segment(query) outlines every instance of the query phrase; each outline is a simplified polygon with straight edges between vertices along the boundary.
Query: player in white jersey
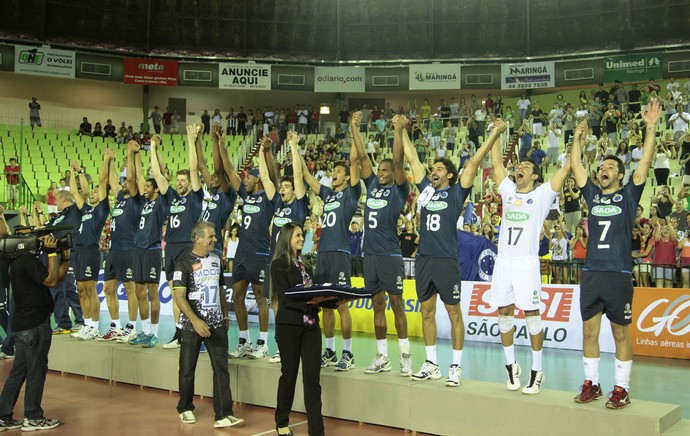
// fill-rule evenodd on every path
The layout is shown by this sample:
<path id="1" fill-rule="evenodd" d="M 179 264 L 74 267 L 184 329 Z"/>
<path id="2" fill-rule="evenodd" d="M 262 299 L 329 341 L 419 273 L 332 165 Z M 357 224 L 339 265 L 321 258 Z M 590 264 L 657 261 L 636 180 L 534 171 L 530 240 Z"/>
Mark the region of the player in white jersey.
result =
<path id="1" fill-rule="evenodd" d="M 561 190 L 570 171 L 570 164 L 565 165 L 556 172 L 548 183 L 536 186 L 541 176 L 540 166 L 530 159 L 520 162 L 515 169 L 515 182 L 508 178 L 499 143 L 495 141 L 491 154 L 493 169 L 502 199 L 503 218 L 499 233 L 498 254 L 494 269 L 489 303 L 493 307 L 498 307 L 499 316 L 498 323 L 506 359 L 507 380 L 506 385 L 509 390 L 515 391 L 520 388 L 520 367 L 515 360 L 514 345 L 514 316 L 516 307 L 524 312 L 532 350 L 532 368 L 528 385 L 521 391 L 525 394 L 538 394 L 543 380 L 542 359 L 542 349 L 544 338 L 541 322 L 540 308 L 541 282 L 540 264 L 538 255 L 540 233 L 553 201 Z"/>

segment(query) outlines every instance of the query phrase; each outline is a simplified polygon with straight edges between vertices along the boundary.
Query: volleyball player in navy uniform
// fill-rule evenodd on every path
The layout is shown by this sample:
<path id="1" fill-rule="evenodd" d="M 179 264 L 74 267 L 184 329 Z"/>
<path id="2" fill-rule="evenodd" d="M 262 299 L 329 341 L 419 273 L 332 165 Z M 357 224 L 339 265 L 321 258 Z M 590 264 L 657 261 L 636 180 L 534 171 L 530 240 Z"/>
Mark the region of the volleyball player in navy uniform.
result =
<path id="1" fill-rule="evenodd" d="M 114 206 L 111 212 L 110 227 L 111 246 L 105 263 L 104 274 L 104 291 L 107 305 L 111 319 L 111 327 L 99 340 L 114 340 L 126 342 L 136 337 L 135 323 L 137 318 L 138 304 L 136 297 L 133 270 L 135 251 L 134 238 L 138 225 L 143 203 L 140 197 L 135 197 L 130 194 L 134 189 L 131 185 L 133 180 L 126 180 L 121 186 L 118 179 L 119 173 L 114 170 L 114 153 L 111 152 L 109 166 L 109 183 L 116 199 Z M 127 294 L 129 321 L 123 330 L 119 316 L 119 302 L 116 293 L 118 282 L 122 282 Z"/>
<path id="2" fill-rule="evenodd" d="M 571 154 L 572 172 L 589 209 L 589 239 L 581 280 L 580 306 L 583 322 L 583 359 L 585 379 L 580 392 L 574 399 L 579 403 L 587 403 L 602 396 L 602 392 L 599 382 L 599 336 L 602 314 L 609 319 L 615 342 L 615 385 L 606 404 L 610 409 L 622 409 L 630 403 L 628 390 L 632 363 L 632 344 L 629 328 L 632 318 L 632 302 L 633 296 L 631 235 L 637 207 L 642 194 L 655 151 L 656 126 L 660 116 L 660 105 L 657 99 L 650 99 L 648 110 L 642 117 L 645 123 L 646 132 L 642 158 L 638 163 L 631 181 L 622 186 L 625 170 L 624 163 L 614 155 L 605 156 L 598 170 L 599 187 L 592 182 L 581 162 L 581 145 L 587 129 L 584 123 L 577 127 Z"/>
<path id="3" fill-rule="evenodd" d="M 407 321 L 402 297 L 403 291 L 404 268 L 397 228 L 398 219 L 406 202 L 410 189 L 404 169 L 404 152 L 402 142 L 402 131 L 408 123 L 407 117 L 397 115 L 393 118 L 394 128 L 393 159 L 384 159 L 379 162 L 376 174 L 374 174 L 371 161 L 364 148 L 359 131 L 361 112 L 355 112 L 352 116 L 351 127 L 362 175 L 367 191 L 367 197 L 364 215 L 364 231 L 362 252 L 364 256 L 364 278 L 366 291 L 373 293 L 374 327 L 377 344 L 377 353 L 370 366 L 364 372 L 370 374 L 391 371 L 391 364 L 388 355 L 386 308 L 389 303 L 393 312 L 400 350 L 400 368 L 402 376 L 410 376 L 412 372 L 409 341 L 407 331 Z"/>
<path id="4" fill-rule="evenodd" d="M 270 223 L 274 213 L 273 197 L 275 193 L 275 189 L 270 193 L 265 190 L 260 178 L 259 170 L 253 168 L 247 175 L 242 184 L 236 174 L 229 179 L 243 200 L 241 230 L 238 247 L 233 264 L 233 302 L 240 332 L 239 343 L 236 349 L 228 354 L 232 358 L 241 358 L 247 356 L 254 359 L 265 358 L 268 354 L 267 340 L 268 334 L 268 304 L 263 294 L 263 285 L 269 272 L 270 234 L 269 236 Z M 253 348 L 249 336 L 247 311 L 244 299 L 250 282 L 259 312 L 259 338 Z M 265 153 L 271 153 L 271 139 L 265 136 L 261 142 L 259 153 L 264 154 L 261 158 L 266 159 Z"/>
<path id="5" fill-rule="evenodd" d="M 72 336 L 82 340 L 94 340 L 100 335 L 98 327 L 99 323 L 100 303 L 97 295 L 96 286 L 100 269 L 100 259 L 99 242 L 102 231 L 110 211 L 110 207 L 107 197 L 108 160 L 105 156 L 99 176 L 99 185 L 91 191 L 83 170 L 77 161 L 73 161 L 69 185 L 77 207 L 81 213 L 81 223 L 76 234 L 74 245 L 79 248 L 72 252 L 75 277 L 81 306 L 84 316 L 84 327 Z M 87 203 L 81 194 L 76 181 L 76 174 L 79 174 L 79 183 L 84 193 L 89 192 L 89 199 L 91 204 Z"/>
<path id="6" fill-rule="evenodd" d="M 296 222 L 303 226 L 307 215 L 308 200 L 304 183 L 301 165 L 295 165 L 293 176 L 282 177 L 278 190 L 278 195 L 273 197 L 274 206 L 275 210 L 271 228 L 271 238 L 270 257 L 272 260 L 281 228 L 289 222 Z M 276 188 L 269 175 L 268 166 L 265 160 L 265 155 L 260 154 L 260 175 L 263 185 L 267 192 L 273 190 L 275 194 Z M 294 132 L 287 132 L 287 141 L 294 162 L 300 162 L 299 147 L 299 136 Z M 264 283 L 264 297 L 268 294 L 275 317 L 278 311 L 279 300 L 270 290 L 270 279 Z M 268 361 L 272 363 L 280 363 L 280 355 L 279 351 Z"/>
<path id="7" fill-rule="evenodd" d="M 441 297 L 451 321 L 451 330 L 453 358 L 445 384 L 450 387 L 459 386 L 461 378 L 461 363 L 464 340 L 464 324 L 460 308 L 461 286 L 460 268 L 458 262 L 458 242 L 457 221 L 462 211 L 465 200 L 470 193 L 478 167 L 484 157 L 505 128 L 505 123 L 501 123 L 499 127 L 492 129 L 489 138 L 469 160 L 460 178 L 460 183 L 456 183 L 458 175 L 455 165 L 448 158 L 436 158 L 431 174 L 427 177 L 425 166 L 420 162 L 414 147 L 406 132 L 402 132 L 405 155 L 411 167 L 415 181 L 421 193 L 418 202 L 421 209 L 421 221 L 420 240 L 416 263 L 416 287 L 419 300 L 422 306 L 422 325 L 424 340 L 426 347 L 426 359 L 419 372 L 410 376 L 414 380 L 440 379 L 441 375 L 436 359 L 436 325 L 435 318 L 437 294 Z"/>
<path id="8" fill-rule="evenodd" d="M 306 164 L 302 161 L 304 179 L 314 192 L 318 192 L 324 203 L 322 219 L 322 232 L 318 251 L 315 278 L 316 283 L 330 283 L 351 286 L 351 256 L 347 231 L 351 221 L 357 209 L 358 202 L 361 195 L 360 174 L 356 149 L 352 149 L 350 159 L 353 164 L 349 167 L 343 162 L 336 163 L 333 170 L 331 188 L 322 185 L 306 170 Z M 332 309 L 324 309 L 323 320 L 326 348 L 322 358 L 322 366 L 335 366 L 337 371 L 348 371 L 356 365 L 352 351 L 352 320 L 348 305 L 342 303 L 338 308 L 344 342 L 343 351 L 339 362 L 335 350 L 335 315 Z"/>
<path id="9" fill-rule="evenodd" d="M 199 220 L 202 210 L 202 205 L 204 196 L 198 173 L 195 143 L 197 137 L 203 133 L 203 125 L 199 123 L 187 125 L 187 136 L 190 170 L 179 170 L 176 175 L 176 191 L 159 187 L 160 194 L 168 197 L 169 207 L 165 238 L 166 245 L 165 250 L 165 268 L 166 278 L 172 290 L 173 274 L 177 260 L 183 257 L 192 247 L 189 236 L 195 223 Z M 180 347 L 177 339 L 178 332 L 176 328 L 175 337 L 163 347 L 168 349 Z M 175 323 L 179 319 L 180 311 L 173 299 L 173 312 Z"/>
<path id="10" fill-rule="evenodd" d="M 143 206 L 135 236 L 136 255 L 134 261 L 134 277 L 136 284 L 136 293 L 142 330 L 136 337 L 128 342 L 133 345 L 140 345 L 145 348 L 153 348 L 159 343 L 158 336 L 158 326 L 160 311 L 160 301 L 158 291 L 160 279 L 162 260 L 162 228 L 166 220 L 169 206 L 169 196 L 159 194 L 162 189 L 168 190 L 169 184 L 167 180 L 160 172 L 162 159 L 159 148 L 160 136 L 155 134 L 151 139 L 151 167 L 153 178 L 145 179 L 139 144 L 133 141 L 128 144 L 129 154 L 127 170 L 127 177 L 133 179 L 130 185 L 137 191 L 131 194 L 142 197 Z"/>

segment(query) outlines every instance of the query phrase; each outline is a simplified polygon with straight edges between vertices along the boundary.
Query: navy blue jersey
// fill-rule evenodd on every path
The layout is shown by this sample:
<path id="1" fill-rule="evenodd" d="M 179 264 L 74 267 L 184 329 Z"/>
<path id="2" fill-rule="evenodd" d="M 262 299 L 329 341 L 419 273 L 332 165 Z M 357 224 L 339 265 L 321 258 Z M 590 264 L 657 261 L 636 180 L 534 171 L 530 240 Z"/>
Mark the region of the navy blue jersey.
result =
<path id="1" fill-rule="evenodd" d="M 603 194 L 601 189 L 594 184 L 588 179 L 581 191 L 590 211 L 588 222 L 589 236 L 584 269 L 594 271 L 625 272 L 629 273 L 632 269 L 632 239 L 631 235 L 637 207 L 644 188 L 644 184 L 637 186 L 631 181 L 618 191 L 610 194 Z"/>
<path id="2" fill-rule="evenodd" d="M 210 222 L 214 224 L 215 231 L 217 238 L 214 248 L 222 253 L 223 249 L 223 229 L 234 207 L 237 198 L 237 194 L 231 186 L 226 193 L 214 188 L 210 190 L 211 197 L 206 210 L 203 212 L 201 220 Z"/>
<path id="3" fill-rule="evenodd" d="M 67 207 L 60 212 L 58 214 L 55 218 L 46 223 L 47 226 L 72 226 L 72 228 L 67 230 L 62 230 L 53 232 L 53 236 L 58 239 L 67 235 L 68 233 L 72 235 L 73 241 L 76 239 L 81 221 L 81 211 L 77 208 L 76 203 Z"/>
<path id="4" fill-rule="evenodd" d="M 131 250 L 135 248 L 134 239 L 138 227 L 141 210 L 143 203 L 140 196 L 132 197 L 133 196 L 125 197 L 124 191 L 120 191 L 117 196 L 114 208 L 112 209 L 110 224 L 111 250 Z"/>
<path id="5" fill-rule="evenodd" d="M 418 201 L 422 201 L 420 240 L 418 251 L 418 256 L 449 258 L 457 260 L 458 244 L 457 227 L 457 221 L 462 211 L 464 203 L 471 190 L 462 187 L 459 182 L 441 190 L 433 190 L 430 180 L 426 177 L 417 185 L 421 193 Z M 423 192 L 428 186 L 430 190 L 428 194 Z M 426 195 L 431 195 L 426 201 L 422 200 Z"/>
<path id="6" fill-rule="evenodd" d="M 144 203 L 138 223 L 138 228 L 135 237 L 135 243 L 136 247 L 145 249 L 152 248 L 161 248 L 162 230 L 163 224 L 165 223 L 169 205 L 167 196 L 159 195 L 155 200 L 148 200 L 142 196 Z"/>
<path id="7" fill-rule="evenodd" d="M 379 255 L 383 256 L 392 255 L 401 256 L 401 251 L 397 228 L 398 219 L 405 205 L 409 192 L 409 184 L 406 180 L 402 185 L 393 184 L 386 186 L 381 185 L 373 172 L 364 182 L 367 188 L 367 197 L 364 215 L 364 224 L 365 228 L 362 251 L 364 255 Z"/>
<path id="8" fill-rule="evenodd" d="M 304 225 L 307 213 L 308 201 L 306 194 L 301 200 L 296 198 L 290 203 L 284 203 L 281 198 L 280 195 L 276 194 L 273 200 L 275 211 L 272 223 L 272 229 L 271 233 L 274 246 L 278 237 L 280 229 L 287 223 L 294 222 Z"/>
<path id="9" fill-rule="evenodd" d="M 361 195 L 361 183 L 354 186 L 348 185 L 341 191 L 336 191 L 322 185 L 320 190 L 319 195 L 324 201 L 322 221 L 322 232 L 319 247 L 319 252 L 332 252 L 336 251 L 350 253 L 349 240 L 347 232 L 351 221 L 357 209 L 358 202 Z"/>
<path id="10" fill-rule="evenodd" d="M 81 209 L 81 222 L 76 236 L 75 245 L 83 247 L 91 247 L 98 246 L 102 231 L 110 211 L 110 206 L 108 200 L 106 199 L 97 204 L 95 208 L 85 202 Z"/>
<path id="11" fill-rule="evenodd" d="M 169 206 L 168 220 L 165 239 L 167 243 L 186 243 L 191 241 L 191 235 L 194 224 L 199 220 L 202 210 L 202 204 L 204 195 L 202 189 L 195 191 L 191 191 L 185 196 L 178 195 L 176 191 L 169 188 L 165 195 L 168 196 Z"/>
<path id="12" fill-rule="evenodd" d="M 270 255 L 269 244 L 270 240 L 269 231 L 272 218 L 274 214 L 274 203 L 268 199 L 265 189 L 256 194 L 249 194 L 246 189 L 243 183 L 239 191 L 239 196 L 243 199 L 241 231 L 237 249 L 237 253 L 252 253 L 266 255 Z"/>

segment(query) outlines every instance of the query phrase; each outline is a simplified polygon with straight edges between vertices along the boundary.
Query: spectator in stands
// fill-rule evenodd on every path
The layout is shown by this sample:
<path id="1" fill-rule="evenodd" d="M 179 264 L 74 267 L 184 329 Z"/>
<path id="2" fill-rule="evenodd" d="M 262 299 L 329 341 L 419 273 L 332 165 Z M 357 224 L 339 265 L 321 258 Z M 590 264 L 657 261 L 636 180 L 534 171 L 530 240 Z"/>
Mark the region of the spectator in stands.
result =
<path id="1" fill-rule="evenodd" d="M 531 149 L 528 154 L 528 157 L 534 161 L 538 166 L 542 167 L 543 173 L 545 170 L 543 167 L 548 161 L 546 158 L 546 153 L 541 149 L 540 145 L 540 141 L 534 141 L 533 145 Z"/>
<path id="2" fill-rule="evenodd" d="M 532 128 L 532 133 L 536 138 L 540 138 L 543 133 L 543 126 L 545 115 L 542 109 L 540 109 L 539 105 L 536 101 L 532 106 L 532 109 L 530 113 L 530 117 Z"/>
<path id="3" fill-rule="evenodd" d="M 6 177 L 7 187 L 7 209 L 16 209 L 19 198 L 19 190 L 20 168 L 17 164 L 16 156 L 9 159 L 9 164 L 5 166 L 4 173 Z"/>
<path id="4" fill-rule="evenodd" d="M 233 108 L 230 108 L 228 113 L 225 118 L 227 122 L 226 134 L 229 136 L 231 135 L 233 136 L 237 134 L 237 117 L 235 113 Z"/>
<path id="5" fill-rule="evenodd" d="M 551 122 L 551 123 L 548 129 L 547 137 L 548 143 L 546 154 L 547 159 L 546 164 L 547 169 L 551 164 L 558 166 L 558 161 L 560 146 L 560 139 L 562 130 L 559 126 L 558 122 L 555 120 Z"/>
<path id="6" fill-rule="evenodd" d="M 672 115 L 669 119 L 669 123 L 673 125 L 674 137 L 673 137 L 675 142 L 680 145 L 681 138 L 683 137 L 690 124 L 690 113 L 686 112 L 681 104 L 676 104 L 676 113 Z"/>
<path id="7" fill-rule="evenodd" d="M 153 126 L 156 133 L 156 134 L 160 134 L 161 132 L 161 124 L 162 116 L 160 112 L 159 111 L 159 107 L 155 106 L 153 111 L 148 118 L 152 120 Z"/>
<path id="8" fill-rule="evenodd" d="M 244 112 L 244 107 L 240 106 L 238 112 L 236 116 L 237 124 L 237 135 L 247 135 L 247 128 L 248 114 Z"/>
<path id="9" fill-rule="evenodd" d="M 162 117 L 163 123 L 163 133 L 169 134 L 171 131 L 173 113 L 170 108 L 171 107 L 166 107 L 166 111 L 164 112 Z"/>
<path id="10" fill-rule="evenodd" d="M 92 134 L 93 137 L 102 137 L 104 132 L 103 131 L 102 126 L 100 122 L 96 122 Z"/>
<path id="11" fill-rule="evenodd" d="M 207 109 L 204 109 L 204 110 L 201 116 L 201 121 L 204 127 L 203 132 L 204 135 L 209 134 L 210 132 L 211 117 Z"/>
<path id="12" fill-rule="evenodd" d="M 569 243 L 569 247 L 572 251 L 572 259 L 574 264 L 575 274 L 575 283 L 580 283 L 582 269 L 582 265 L 584 264 L 587 248 L 587 241 L 588 239 L 586 231 L 583 225 L 578 224 L 575 230 L 574 234 Z"/>
<path id="13" fill-rule="evenodd" d="M 363 275 L 362 239 L 363 233 L 360 229 L 359 222 L 354 219 L 351 223 L 350 228 L 347 232 L 347 236 L 349 241 L 350 251 L 352 260 L 351 275 L 354 277 L 362 277 Z"/>
<path id="14" fill-rule="evenodd" d="M 30 110 L 30 125 L 33 131 L 34 127 L 37 126 L 41 127 L 41 123 L 40 114 L 41 105 L 37 101 L 37 97 L 32 97 L 32 101 L 28 103 Z"/>
<path id="15" fill-rule="evenodd" d="M 673 212 L 671 212 L 669 216 L 677 220 L 681 229 L 683 229 L 687 220 L 687 218 L 690 212 L 684 208 L 684 204 L 682 200 L 678 199 L 675 203 Z"/>
<path id="16" fill-rule="evenodd" d="M 673 287 L 673 283 L 675 276 L 676 254 L 677 236 L 669 225 L 655 227 L 654 232 L 655 248 L 653 256 L 653 261 L 655 268 L 655 272 L 656 288 L 664 287 L 669 288 Z"/>
<path id="17" fill-rule="evenodd" d="M 670 188 L 667 186 L 662 186 L 660 191 L 652 198 L 651 202 L 657 209 L 659 217 L 664 218 L 664 219 L 670 215 L 672 211 L 675 200 L 670 193 Z"/>
<path id="18" fill-rule="evenodd" d="M 630 168 L 631 157 L 631 153 L 628 149 L 628 143 L 624 141 L 620 141 L 616 150 L 616 156 L 624 163 L 625 169 L 625 175 L 623 181 L 624 184 L 627 184 L 631 173 Z"/>
<path id="19" fill-rule="evenodd" d="M 676 101 L 672 93 L 668 92 L 664 98 L 663 105 L 665 110 L 665 114 L 666 130 L 671 130 L 670 117 L 676 113 Z"/>
<path id="20" fill-rule="evenodd" d="M 106 126 L 103 127 L 103 136 L 106 137 L 115 138 L 117 137 L 116 128 L 112 123 L 112 119 L 108 119 L 106 123 Z"/>
<path id="21" fill-rule="evenodd" d="M 667 185 L 668 181 L 668 177 L 670 172 L 670 165 L 669 160 L 672 156 L 671 152 L 662 144 L 664 143 L 658 143 L 657 146 L 654 163 L 654 172 L 656 180 L 657 185 Z"/>
<path id="22" fill-rule="evenodd" d="M 554 234 L 551 239 L 550 244 L 554 278 L 553 279 L 553 284 L 564 284 L 568 283 L 568 269 L 567 262 L 569 259 L 569 253 L 568 246 L 569 242 L 563 228 L 558 224 L 554 226 Z"/>
<path id="23" fill-rule="evenodd" d="M 79 125 L 78 135 L 91 136 L 92 130 L 92 126 L 88 121 L 87 117 L 83 117 L 83 122 Z"/>
<path id="24" fill-rule="evenodd" d="M 56 200 L 56 195 L 58 191 L 57 183 L 52 181 L 46 194 L 47 212 L 49 214 L 58 212 Z"/>
<path id="25" fill-rule="evenodd" d="M 232 273 L 233 263 L 238 245 L 239 243 L 239 235 L 240 229 L 239 224 L 233 223 L 230 227 L 226 232 L 225 241 L 224 241 L 226 260 L 227 260 L 226 271 Z"/>
<path id="26" fill-rule="evenodd" d="M 680 251 L 679 261 L 680 261 L 682 283 L 680 287 L 686 289 L 690 288 L 690 229 L 685 229 L 681 237 L 678 241 L 677 247 Z"/>
<path id="27" fill-rule="evenodd" d="M 529 110 L 531 103 L 527 96 L 523 93 L 520 98 L 517 102 L 517 106 L 519 114 L 519 118 L 520 124 L 523 124 L 526 119 L 528 118 Z"/>
<path id="28" fill-rule="evenodd" d="M 528 119 L 525 119 L 520 127 L 517 132 L 520 138 L 519 156 L 519 160 L 522 161 L 526 159 L 532 149 L 532 142 L 533 138 L 530 123 Z"/>

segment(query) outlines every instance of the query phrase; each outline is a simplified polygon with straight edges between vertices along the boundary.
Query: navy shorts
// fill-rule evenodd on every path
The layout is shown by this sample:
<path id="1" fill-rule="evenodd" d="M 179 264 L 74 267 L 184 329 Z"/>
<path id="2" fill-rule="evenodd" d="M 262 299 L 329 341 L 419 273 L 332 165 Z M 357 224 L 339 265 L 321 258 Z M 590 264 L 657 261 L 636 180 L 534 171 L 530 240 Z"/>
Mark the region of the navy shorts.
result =
<path id="1" fill-rule="evenodd" d="M 133 281 L 133 267 L 135 250 L 111 250 L 106 259 L 104 270 L 104 277 L 106 281 L 111 280 L 117 280 L 121 282 L 126 282 Z"/>
<path id="2" fill-rule="evenodd" d="M 323 284 L 328 283 L 346 286 L 351 286 L 351 254 L 344 252 L 318 252 L 317 257 L 314 278 L 315 283 Z"/>
<path id="3" fill-rule="evenodd" d="M 438 258 L 419 256 L 416 259 L 416 289 L 419 302 L 427 301 L 437 293 L 445 304 L 452 305 L 460 303 L 461 293 L 461 274 L 460 267 L 456 259 L 444 258 Z"/>
<path id="4" fill-rule="evenodd" d="M 590 319 L 600 313 L 604 313 L 611 322 L 622 326 L 629 325 L 632 321 L 632 304 L 634 289 L 631 275 L 621 272 L 583 271 L 581 278 L 580 293 L 580 308 L 583 321 Z"/>
<path id="5" fill-rule="evenodd" d="M 267 278 L 269 270 L 269 265 L 270 259 L 268 255 L 264 255 L 252 253 L 236 253 L 233 263 L 233 267 L 232 278 L 233 284 L 241 281 L 246 280 L 253 285 L 263 285 Z"/>
<path id="6" fill-rule="evenodd" d="M 100 262 L 101 257 L 98 245 L 89 247 L 80 247 L 75 251 L 73 253 L 72 263 L 76 281 L 97 281 L 101 265 Z"/>
<path id="7" fill-rule="evenodd" d="M 193 248 L 193 243 L 189 242 L 184 242 L 182 243 L 167 243 L 165 247 L 165 268 L 166 280 L 169 281 L 173 280 L 173 275 L 175 268 L 176 262 L 182 257 L 189 251 Z"/>
<path id="8" fill-rule="evenodd" d="M 138 283 L 159 283 L 162 263 L 162 249 L 160 248 L 151 249 L 137 248 L 135 251 L 135 256 L 133 270 L 134 281 Z"/>
<path id="9" fill-rule="evenodd" d="M 364 274 L 365 290 L 374 294 L 384 290 L 391 295 L 402 295 L 403 289 L 404 270 L 402 257 L 396 256 L 388 256 L 364 255 Z"/>

